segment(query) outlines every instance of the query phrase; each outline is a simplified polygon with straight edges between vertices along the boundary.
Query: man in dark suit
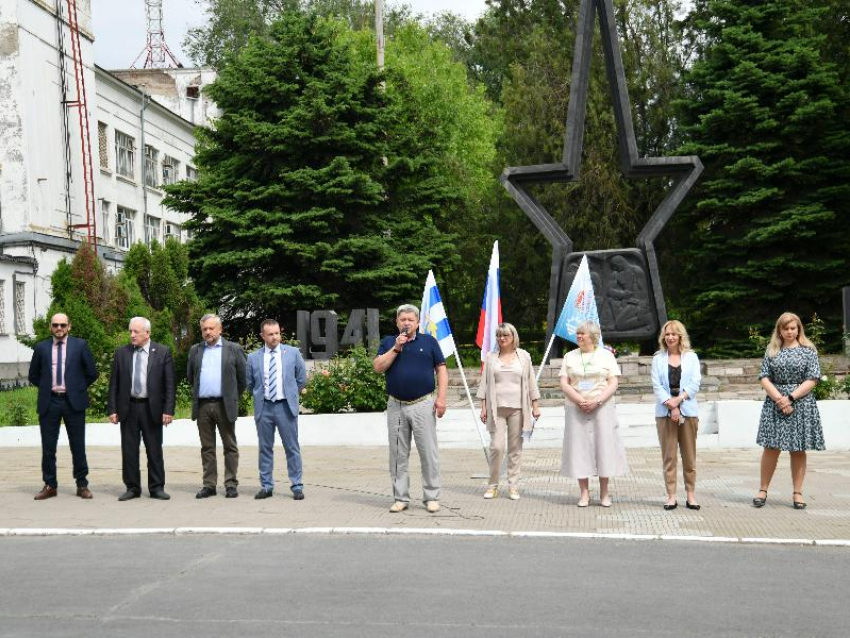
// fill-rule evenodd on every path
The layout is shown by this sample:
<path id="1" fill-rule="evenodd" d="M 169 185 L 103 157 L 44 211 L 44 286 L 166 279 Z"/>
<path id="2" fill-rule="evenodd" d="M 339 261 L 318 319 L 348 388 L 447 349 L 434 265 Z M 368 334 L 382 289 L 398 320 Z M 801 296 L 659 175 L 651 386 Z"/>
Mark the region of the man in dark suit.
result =
<path id="1" fill-rule="evenodd" d="M 175 385 L 173 360 L 170 350 L 166 347 L 150 340 L 151 325 L 149 320 L 143 317 L 135 317 L 128 323 L 131 343 L 116 350 L 109 383 L 108 406 L 110 423 L 121 423 L 122 455 L 122 472 L 126 490 L 117 500 L 126 501 L 141 496 L 139 457 L 140 434 L 145 443 L 148 465 L 148 487 L 151 498 L 167 500 L 171 497 L 164 491 L 165 475 L 162 447 L 163 439 L 163 427 L 172 422 L 175 406 Z"/>
<path id="2" fill-rule="evenodd" d="M 235 430 L 235 424 L 238 417 L 239 398 L 246 388 L 245 367 L 245 354 L 240 345 L 222 338 L 222 324 L 220 318 L 213 314 L 206 314 L 200 321 L 203 342 L 192 347 L 187 361 L 187 377 L 192 389 L 192 419 L 197 421 L 200 440 L 203 472 L 203 485 L 196 495 L 199 499 L 217 495 L 216 427 L 220 435 L 224 451 L 225 476 L 224 481 L 226 498 L 238 497 L 237 478 L 239 455 Z"/>
<path id="3" fill-rule="evenodd" d="M 89 404 L 87 389 L 98 377 L 94 357 L 86 341 L 69 335 L 71 324 L 66 314 L 58 313 L 51 318 L 50 330 L 53 336 L 36 344 L 30 366 L 28 377 L 31 384 L 38 387 L 37 409 L 39 416 L 42 444 L 42 470 L 44 486 L 34 500 L 44 500 L 57 495 L 57 479 L 56 452 L 60 429 L 60 422 L 64 420 L 73 462 L 73 473 L 77 486 L 76 495 L 84 499 L 92 499 L 92 494 L 88 486 L 88 469 L 85 447 L 85 411 Z"/>

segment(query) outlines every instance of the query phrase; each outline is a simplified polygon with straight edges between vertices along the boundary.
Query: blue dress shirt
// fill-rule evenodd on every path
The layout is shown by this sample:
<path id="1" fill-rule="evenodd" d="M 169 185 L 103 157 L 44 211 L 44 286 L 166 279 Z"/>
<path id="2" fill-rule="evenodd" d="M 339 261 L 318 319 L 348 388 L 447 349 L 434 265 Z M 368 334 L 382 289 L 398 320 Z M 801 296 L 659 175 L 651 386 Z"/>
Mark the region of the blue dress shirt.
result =
<path id="1" fill-rule="evenodd" d="M 205 341 L 202 357 L 198 394 L 199 398 L 222 398 L 222 381 L 221 377 L 222 365 L 222 353 L 223 349 L 221 336 L 215 345 L 209 346 Z"/>

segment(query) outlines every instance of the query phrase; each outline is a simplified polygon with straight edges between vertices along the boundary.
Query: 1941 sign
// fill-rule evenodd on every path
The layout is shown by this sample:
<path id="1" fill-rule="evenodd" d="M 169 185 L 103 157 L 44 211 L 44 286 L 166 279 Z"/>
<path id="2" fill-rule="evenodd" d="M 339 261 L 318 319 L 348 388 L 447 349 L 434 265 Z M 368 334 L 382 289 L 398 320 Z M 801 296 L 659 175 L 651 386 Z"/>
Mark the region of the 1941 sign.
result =
<path id="1" fill-rule="evenodd" d="M 326 360 L 337 354 L 340 346 L 352 346 L 365 345 L 370 349 L 376 349 L 380 340 L 379 325 L 379 310 L 372 308 L 351 310 L 341 338 L 338 333 L 339 317 L 334 310 L 323 310 L 311 311 L 297 310 L 296 335 L 302 355 L 305 359 Z"/>

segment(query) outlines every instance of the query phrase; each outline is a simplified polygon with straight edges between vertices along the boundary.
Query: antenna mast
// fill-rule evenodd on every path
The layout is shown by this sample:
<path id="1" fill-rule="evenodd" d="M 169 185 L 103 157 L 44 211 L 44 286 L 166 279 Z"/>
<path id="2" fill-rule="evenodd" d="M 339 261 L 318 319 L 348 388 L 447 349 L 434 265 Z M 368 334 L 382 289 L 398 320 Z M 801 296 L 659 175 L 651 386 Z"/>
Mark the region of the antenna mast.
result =
<path id="1" fill-rule="evenodd" d="M 182 68 L 183 66 L 169 48 L 165 40 L 163 26 L 163 0 L 145 0 L 146 9 L 147 39 L 147 44 L 130 67 L 136 69 L 136 63 L 144 56 L 145 60 L 142 68 Z"/>

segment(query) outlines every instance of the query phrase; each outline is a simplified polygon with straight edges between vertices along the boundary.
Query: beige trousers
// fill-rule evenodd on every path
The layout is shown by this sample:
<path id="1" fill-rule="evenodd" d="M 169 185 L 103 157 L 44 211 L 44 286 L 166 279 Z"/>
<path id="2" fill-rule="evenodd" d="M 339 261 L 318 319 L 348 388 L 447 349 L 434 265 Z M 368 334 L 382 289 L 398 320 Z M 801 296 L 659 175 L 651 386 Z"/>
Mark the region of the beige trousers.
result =
<path id="1" fill-rule="evenodd" d="M 520 465 L 522 450 L 522 410 L 518 408 L 498 408 L 495 417 L 495 429 L 490 434 L 489 458 L 490 476 L 490 487 L 498 487 L 501 468 L 506 451 L 506 441 L 508 457 L 507 475 L 509 487 L 517 487 L 520 476 Z"/>
<path id="2" fill-rule="evenodd" d="M 668 417 L 656 417 L 657 432 L 662 453 L 665 482 L 668 494 L 675 494 L 677 489 L 677 447 L 682 457 L 683 476 L 687 492 L 695 491 L 696 472 L 696 443 L 699 421 L 698 417 L 685 417 L 685 423 L 680 425 Z"/>

